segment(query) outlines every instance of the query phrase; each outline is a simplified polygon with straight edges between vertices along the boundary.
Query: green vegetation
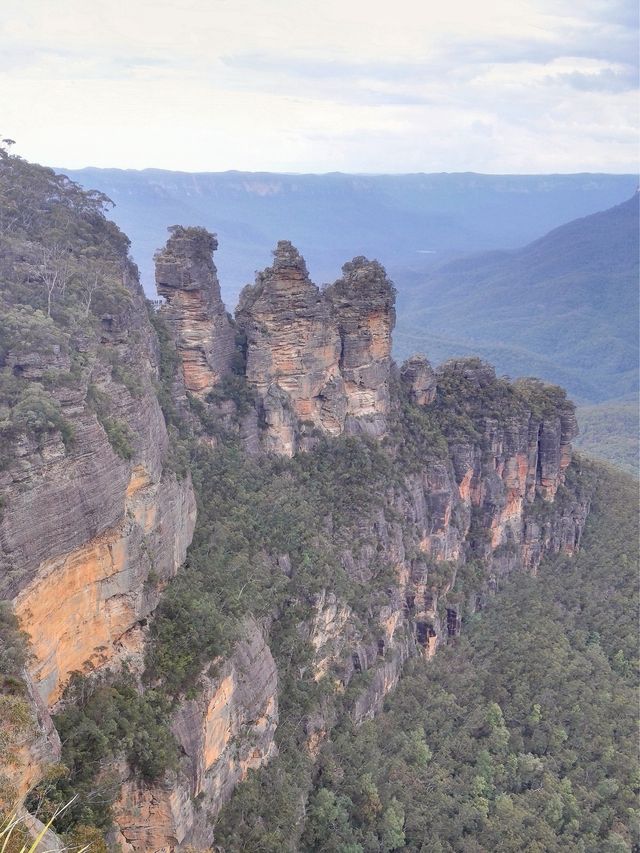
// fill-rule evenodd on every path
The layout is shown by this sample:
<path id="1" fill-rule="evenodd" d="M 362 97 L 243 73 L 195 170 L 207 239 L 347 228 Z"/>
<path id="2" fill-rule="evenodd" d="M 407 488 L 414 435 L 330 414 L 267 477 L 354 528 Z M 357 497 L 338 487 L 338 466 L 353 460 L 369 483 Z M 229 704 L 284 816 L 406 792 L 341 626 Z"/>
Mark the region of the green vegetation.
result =
<path id="1" fill-rule="evenodd" d="M 57 832 L 77 832 L 79 827 L 93 827 L 104 830 L 111 825 L 111 806 L 118 792 L 119 780 L 112 774 L 104 772 L 107 760 L 120 757 L 126 758 L 131 768 L 148 780 L 156 779 L 177 761 L 177 748 L 168 724 L 170 704 L 162 694 L 152 689 L 140 694 L 133 679 L 125 674 L 113 682 L 77 675 L 72 678 L 65 694 L 65 708 L 53 718 L 63 745 L 61 764 L 50 769 L 44 780 L 28 795 L 27 807 L 43 821 L 53 820 Z"/>
<path id="2" fill-rule="evenodd" d="M 12 771 L 18 761 L 18 752 L 20 748 L 33 731 L 34 722 L 27 699 L 26 686 L 23 680 L 23 670 L 27 660 L 26 636 L 19 628 L 15 617 L 8 602 L 0 602 L 0 822 L 6 819 L 15 805 L 16 790 L 12 780 Z"/>
<path id="3" fill-rule="evenodd" d="M 610 401 L 596 405 L 578 407 L 577 412 L 580 434 L 574 443 L 582 453 L 615 465 L 637 478 L 640 471 L 640 422 L 638 400 L 633 401 Z"/>
<path id="4" fill-rule="evenodd" d="M 354 602 L 364 596 L 368 602 L 382 583 L 385 567 L 379 566 L 380 583 L 372 582 L 364 590 L 349 580 L 339 559 L 340 547 L 351 543 L 359 519 L 373 506 L 381 505 L 382 486 L 391 469 L 389 457 L 376 443 L 347 437 L 334 441 L 325 441 L 313 452 L 290 459 L 249 457 L 236 442 L 221 443 L 216 449 L 200 446 L 191 449 L 190 466 L 198 500 L 198 522 L 185 567 L 167 589 L 153 619 L 147 662 L 147 676 L 153 681 L 159 677 L 172 694 L 192 684 L 205 661 L 228 651 L 237 634 L 239 620 L 248 612 L 259 618 L 271 614 L 288 596 L 308 600 L 327 585 Z M 287 554 L 291 563 L 291 577 L 286 576 L 273 555 Z"/>
<path id="5" fill-rule="evenodd" d="M 314 792 L 308 806 L 301 850 L 306 851 L 474 851 L 579 851 L 583 853 L 630 851 L 639 843 L 637 810 L 638 760 L 635 727 L 638 677 L 637 600 L 638 530 L 634 484 L 621 476 L 598 468 L 598 485 L 582 551 L 575 559 L 560 557 L 546 560 L 537 578 L 516 576 L 472 623 L 456 646 L 444 648 L 431 663 L 413 661 L 380 718 L 357 729 L 345 721 L 321 753 Z"/>
<path id="6" fill-rule="evenodd" d="M 103 214 L 110 201 L 101 193 L 87 192 L 62 175 L 11 155 L 5 147 L 0 146 L 0 339 L 0 438 L 3 446 L 0 467 L 10 461 L 10 444 L 21 433 L 40 441 L 50 432 L 59 432 L 67 449 L 71 448 L 74 436 L 72 427 L 63 414 L 59 397 L 66 387 L 78 383 L 87 368 L 87 341 L 100 341 L 102 317 L 116 315 L 131 304 L 131 297 L 123 282 L 127 259 L 128 240 Z M 135 372 L 103 347 L 96 356 L 110 365 L 113 378 L 135 395 L 141 392 Z M 112 418 L 103 405 L 103 425 L 115 450 L 127 459 L 131 451 L 123 425 Z"/>
<path id="7" fill-rule="evenodd" d="M 502 424 L 530 409 L 541 418 L 565 402 L 563 391 L 528 379 L 512 386 L 477 359 L 442 370 L 435 403 L 426 410 L 412 405 L 396 385 L 391 435 L 381 444 L 362 436 L 318 440 L 313 449 L 292 459 L 248 455 L 237 435 L 256 401 L 243 376 L 228 376 L 205 401 L 188 395 L 186 411 L 176 405 L 174 391 L 178 360 L 164 319 L 150 311 L 159 342 L 160 374 L 156 389 L 171 435 L 165 466 L 194 482 L 198 505 L 197 526 L 184 568 L 167 586 L 150 625 L 142 684 L 131 674 L 73 677 L 55 722 L 63 744 L 61 761 L 29 795 L 28 808 L 53 822 L 68 844 L 105 850 L 101 835 L 110 825 L 119 782 L 114 766 L 124 760 L 142 780 L 157 781 L 180 760 L 169 723 L 174 704 L 197 694 L 199 674 L 233 649 L 248 616 L 269 624 L 269 645 L 278 664 L 279 699 L 278 756 L 262 771 L 250 773 L 218 820 L 216 842 L 229 851 L 371 853 L 395 851 L 613 851 L 630 849 L 634 761 L 632 704 L 637 665 L 632 611 L 636 532 L 628 483 L 604 473 L 595 500 L 596 511 L 580 558 L 548 560 L 537 578 L 514 578 L 487 610 L 473 617 L 462 639 L 431 662 L 414 661 L 380 719 L 354 729 L 349 714 L 356 696 L 373 683 L 375 667 L 356 674 L 344 691 L 340 663 L 316 681 L 313 648 L 303 633 L 321 592 L 328 589 L 350 606 L 353 642 L 376 643 L 382 609 L 394 593 L 394 570 L 372 530 L 381 518 L 403 522 L 391 508 L 428 459 L 448 464 L 449 445 L 459 441 L 481 442 L 488 418 Z M 135 437 L 118 415 L 116 398 L 123 389 L 135 398 L 145 392 L 136 369 L 111 342 L 113 316 L 131 306 L 124 283 L 127 241 L 104 217 L 105 198 L 0 150 L 0 314 L 7 319 L 0 330 L 0 438 L 42 440 L 55 431 L 71 450 L 75 438 L 63 404 L 70 385 L 82 388 L 115 453 L 130 460 Z M 8 610 L 0 608 L 0 797 L 6 808 L 14 793 L 10 784 L 11 762 L 33 723 L 20 674 L 25 664 L 24 639 Z M 431 588 L 451 590 L 451 602 L 463 602 L 482 584 L 482 565 L 472 555 L 487 534 L 478 511 L 472 512 L 468 563 L 444 562 L 429 566 Z M 575 465 L 557 496 L 559 507 L 591 482 L 591 467 Z M 329 731 L 316 763 L 307 749 L 316 722 Z M 540 500 L 530 511 L 543 522 L 552 510 Z"/>

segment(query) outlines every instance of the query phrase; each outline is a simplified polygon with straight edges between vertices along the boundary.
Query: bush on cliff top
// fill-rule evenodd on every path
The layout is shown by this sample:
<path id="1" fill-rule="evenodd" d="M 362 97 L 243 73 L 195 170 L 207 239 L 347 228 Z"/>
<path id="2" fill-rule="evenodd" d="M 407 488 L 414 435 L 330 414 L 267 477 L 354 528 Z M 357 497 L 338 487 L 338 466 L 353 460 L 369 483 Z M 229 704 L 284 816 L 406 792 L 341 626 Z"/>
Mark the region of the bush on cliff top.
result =
<path id="1" fill-rule="evenodd" d="M 69 423 L 60 413 L 55 390 L 78 381 L 83 371 L 79 368 L 88 339 L 96 346 L 102 337 L 101 318 L 128 311 L 133 298 L 124 283 L 129 241 L 104 215 L 110 201 L 102 193 L 88 192 L 64 176 L 10 154 L 1 144 L 0 148 L 0 334 L 0 430 L 6 446 L 21 432 L 39 439 L 48 431 L 60 431 L 67 448 L 74 438 Z M 113 377 L 135 393 L 136 377 L 125 365 L 113 364 Z M 114 424 L 110 425 L 117 451 L 126 456 L 126 443 Z M 35 368 L 41 376 L 35 383 L 27 368 Z M 11 455 L 4 454 L 5 465 Z"/>

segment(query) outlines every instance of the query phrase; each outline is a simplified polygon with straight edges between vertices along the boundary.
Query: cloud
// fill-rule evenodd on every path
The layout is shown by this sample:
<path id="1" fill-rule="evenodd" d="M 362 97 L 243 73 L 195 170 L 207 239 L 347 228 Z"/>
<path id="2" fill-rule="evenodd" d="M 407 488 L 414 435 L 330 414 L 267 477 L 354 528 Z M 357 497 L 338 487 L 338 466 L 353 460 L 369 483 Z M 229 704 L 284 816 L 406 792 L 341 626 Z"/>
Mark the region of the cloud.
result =
<path id="1" fill-rule="evenodd" d="M 568 73 L 552 75 L 548 78 L 550 84 L 557 82 L 564 83 L 577 90 L 588 92 L 619 92 L 634 91 L 638 89 L 638 78 L 635 70 L 627 67 L 621 70 L 617 70 L 613 68 L 604 68 L 592 73 L 587 73 L 576 71 Z"/>
<path id="2" fill-rule="evenodd" d="M 71 166 L 92 165 L 214 170 L 226 168 L 297 171 L 566 171 L 635 169 L 637 130 L 637 9 L 625 0 L 495 0 L 488 5 L 465 0 L 394 0 L 311 0 L 303 5 L 295 0 L 175 0 L 170 4 L 141 0 L 118 3 L 111 0 L 58 0 L 54 8 L 49 0 L 4 0 L 0 34 L 0 97 L 3 103 L 2 130 L 18 140 L 20 152 L 40 161 Z"/>

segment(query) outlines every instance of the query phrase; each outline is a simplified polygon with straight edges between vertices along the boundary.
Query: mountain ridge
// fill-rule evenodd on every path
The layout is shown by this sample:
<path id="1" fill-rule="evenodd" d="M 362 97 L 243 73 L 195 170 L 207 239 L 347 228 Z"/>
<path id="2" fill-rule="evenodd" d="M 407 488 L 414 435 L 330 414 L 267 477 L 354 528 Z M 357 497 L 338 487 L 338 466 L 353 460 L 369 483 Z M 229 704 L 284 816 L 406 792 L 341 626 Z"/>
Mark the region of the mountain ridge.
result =
<path id="1" fill-rule="evenodd" d="M 178 222 L 204 226 L 217 233 L 222 247 L 218 259 L 225 301 L 231 306 L 275 242 L 285 234 L 302 250 L 315 281 L 332 281 L 349 253 L 383 258 L 392 277 L 403 287 L 399 275 L 409 263 L 423 270 L 434 258 L 451 254 L 520 245 L 573 218 L 612 206 L 637 187 L 637 176 L 584 173 L 573 175 L 495 176 L 476 173 L 415 173 L 407 175 L 298 174 L 235 171 L 194 173 L 159 170 L 125 170 L 89 168 L 63 171 L 72 179 L 105 192 L 117 204 L 111 215 L 131 238 L 134 259 L 139 264 L 146 295 L 154 295 L 152 254 L 163 241 L 167 227 Z"/>

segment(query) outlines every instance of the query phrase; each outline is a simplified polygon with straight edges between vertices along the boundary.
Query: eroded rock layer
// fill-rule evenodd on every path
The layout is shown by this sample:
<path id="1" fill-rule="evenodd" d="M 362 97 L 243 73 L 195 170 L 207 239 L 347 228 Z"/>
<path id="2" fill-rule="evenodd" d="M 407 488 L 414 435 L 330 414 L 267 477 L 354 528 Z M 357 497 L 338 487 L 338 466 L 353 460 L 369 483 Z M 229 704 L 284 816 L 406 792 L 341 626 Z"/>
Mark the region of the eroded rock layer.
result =
<path id="1" fill-rule="evenodd" d="M 395 290 L 378 262 L 359 257 L 344 266 L 342 279 L 322 293 L 310 280 L 303 258 L 289 242 L 281 241 L 274 252 L 274 265 L 258 275 L 255 285 L 244 288 L 235 320 L 246 338 L 246 378 L 262 398 L 267 432 L 266 448 L 290 456 L 301 446 L 300 433 L 310 426 L 329 436 L 361 431 L 380 437 L 386 433 L 389 408 L 389 387 L 391 334 L 395 321 Z"/>
<path id="2" fill-rule="evenodd" d="M 249 383 L 256 388 L 264 402 L 267 424 L 274 449 L 290 456 L 297 448 L 296 433 L 299 423 L 308 423 L 331 435 L 339 435 L 343 430 L 346 411 L 344 385 L 339 369 L 340 340 L 329 304 L 315 285 L 310 281 L 304 260 L 289 242 L 280 241 L 275 251 L 273 265 L 258 275 L 255 285 L 245 288 L 241 295 L 236 319 L 246 338 L 246 376 Z M 294 418 L 286 418 L 288 408 Z"/>
<path id="3" fill-rule="evenodd" d="M 29 635 L 31 656 L 26 680 L 33 690 L 32 713 L 38 729 L 16 779 L 18 791 L 31 786 L 59 751 L 46 708 L 59 700 L 71 673 L 110 667 L 116 669 L 125 658 L 141 664 L 144 621 L 155 608 L 168 579 L 176 573 L 184 558 L 194 530 L 196 507 L 190 476 L 177 477 L 166 464 L 171 451 L 166 426 L 153 385 L 158 376 L 158 347 L 134 266 L 123 256 L 117 261 L 118 297 L 89 332 L 74 328 L 51 361 L 48 353 L 28 349 L 28 341 L 7 354 L 4 366 L 23 384 L 25 400 L 37 399 L 43 382 L 49 383 L 49 400 L 57 418 L 38 431 L 14 429 L 9 435 L 11 455 L 0 471 L 0 598 L 11 599 L 21 628 Z"/>
<path id="4" fill-rule="evenodd" d="M 171 235 L 162 251 L 156 255 L 156 281 L 158 293 L 166 299 L 163 315 L 173 330 L 178 351 L 181 358 L 186 391 L 202 396 L 212 389 L 223 376 L 230 372 L 234 351 L 234 332 L 221 298 L 216 268 L 211 255 L 218 245 L 215 236 L 202 228 L 184 228 L 176 226 L 170 229 Z"/>
<path id="5" fill-rule="evenodd" d="M 274 737 L 278 721 L 278 682 L 276 664 L 258 626 L 249 620 L 245 625 L 245 637 L 226 661 L 222 662 L 217 677 L 202 674 L 198 687 L 197 698 L 183 701 L 173 715 L 172 728 L 181 749 L 182 758 L 178 770 L 167 775 L 161 783 L 151 786 L 133 778 L 125 778 L 116 808 L 117 840 L 125 851 L 154 851 L 174 849 L 185 842 L 203 848 L 209 847 L 212 838 L 211 821 L 249 770 L 260 767 L 277 753 Z"/>
<path id="6" fill-rule="evenodd" d="M 378 261 L 369 261 L 363 257 L 358 257 L 343 266 L 343 276 L 325 292 L 333 307 L 341 342 L 340 368 L 344 383 L 347 405 L 347 429 L 351 432 L 362 430 L 379 437 L 386 433 L 390 402 L 389 381 L 391 358 L 392 333 L 395 323 L 395 290 Z"/>

